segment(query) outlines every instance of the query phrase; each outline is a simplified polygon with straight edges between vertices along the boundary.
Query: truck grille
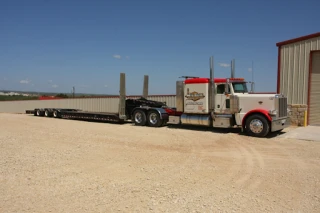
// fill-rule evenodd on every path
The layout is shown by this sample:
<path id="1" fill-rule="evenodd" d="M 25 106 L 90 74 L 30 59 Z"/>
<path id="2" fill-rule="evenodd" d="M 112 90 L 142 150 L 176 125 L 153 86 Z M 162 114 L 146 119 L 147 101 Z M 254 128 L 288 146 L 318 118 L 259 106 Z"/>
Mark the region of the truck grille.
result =
<path id="1" fill-rule="evenodd" d="M 280 97 L 282 96 L 278 97 L 278 117 L 286 117 L 287 115 L 287 98 L 285 97 Z"/>

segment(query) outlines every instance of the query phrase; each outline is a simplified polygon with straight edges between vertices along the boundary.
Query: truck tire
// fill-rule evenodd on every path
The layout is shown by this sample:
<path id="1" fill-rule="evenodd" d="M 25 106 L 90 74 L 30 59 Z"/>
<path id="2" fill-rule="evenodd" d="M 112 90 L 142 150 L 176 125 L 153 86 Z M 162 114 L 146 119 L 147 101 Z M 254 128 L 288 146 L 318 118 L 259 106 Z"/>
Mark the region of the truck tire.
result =
<path id="1" fill-rule="evenodd" d="M 142 110 L 135 110 L 133 114 L 133 120 L 136 126 L 145 126 L 146 124 L 146 115 L 144 111 Z"/>
<path id="2" fill-rule="evenodd" d="M 270 130 L 270 126 L 268 120 L 263 116 L 258 114 L 254 114 L 254 115 L 249 116 L 246 121 L 246 131 L 248 135 L 256 137 L 264 137 L 268 134 Z"/>
<path id="3" fill-rule="evenodd" d="M 163 122 L 163 121 L 160 117 L 159 113 L 157 111 L 153 110 L 149 111 L 147 116 L 148 124 L 149 126 L 154 127 L 158 127 L 162 126 Z"/>

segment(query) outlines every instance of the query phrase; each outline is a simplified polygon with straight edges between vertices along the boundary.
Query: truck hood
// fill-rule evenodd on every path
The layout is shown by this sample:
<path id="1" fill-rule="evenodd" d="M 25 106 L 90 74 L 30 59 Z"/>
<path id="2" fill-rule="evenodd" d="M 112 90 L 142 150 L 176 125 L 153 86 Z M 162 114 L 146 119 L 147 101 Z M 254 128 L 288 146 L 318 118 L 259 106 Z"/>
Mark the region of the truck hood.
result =
<path id="1" fill-rule="evenodd" d="M 277 94 L 246 94 L 239 93 L 235 94 L 239 97 L 239 108 L 241 109 L 241 113 L 246 113 L 252 110 L 257 109 L 263 109 L 268 111 L 270 110 L 274 110 L 275 108 L 275 95 Z"/>

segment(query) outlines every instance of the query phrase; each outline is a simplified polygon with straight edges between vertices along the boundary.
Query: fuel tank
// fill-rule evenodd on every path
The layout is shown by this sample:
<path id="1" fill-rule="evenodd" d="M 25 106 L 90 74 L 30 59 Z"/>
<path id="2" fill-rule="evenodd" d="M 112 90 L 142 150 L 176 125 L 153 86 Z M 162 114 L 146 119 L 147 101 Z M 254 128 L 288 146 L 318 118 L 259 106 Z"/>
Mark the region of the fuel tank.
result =
<path id="1" fill-rule="evenodd" d="M 181 124 L 199 125 L 200 126 L 210 126 L 211 120 L 211 119 L 210 115 L 198 115 L 186 114 L 182 114 L 181 117 Z"/>

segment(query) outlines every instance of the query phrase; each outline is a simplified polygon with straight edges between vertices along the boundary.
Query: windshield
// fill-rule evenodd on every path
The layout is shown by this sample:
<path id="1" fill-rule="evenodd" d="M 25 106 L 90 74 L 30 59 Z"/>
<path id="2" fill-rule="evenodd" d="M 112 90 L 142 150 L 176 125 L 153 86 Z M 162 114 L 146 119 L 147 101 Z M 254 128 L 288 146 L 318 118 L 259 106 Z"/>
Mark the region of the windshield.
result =
<path id="1" fill-rule="evenodd" d="M 241 83 L 240 82 L 238 83 L 232 83 L 233 87 L 234 93 L 248 93 L 247 86 L 245 82 Z"/>

